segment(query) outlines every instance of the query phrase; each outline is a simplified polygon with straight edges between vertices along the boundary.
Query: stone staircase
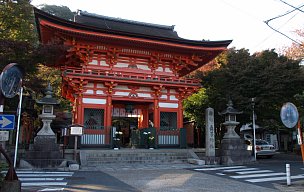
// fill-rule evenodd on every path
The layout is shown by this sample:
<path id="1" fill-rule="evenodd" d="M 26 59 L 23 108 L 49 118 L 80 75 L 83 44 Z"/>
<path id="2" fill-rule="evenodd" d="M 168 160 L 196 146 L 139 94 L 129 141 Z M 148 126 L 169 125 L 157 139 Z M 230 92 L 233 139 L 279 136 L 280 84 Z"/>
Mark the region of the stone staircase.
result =
<path id="1" fill-rule="evenodd" d="M 107 164 L 173 164 L 184 163 L 188 162 L 188 159 L 192 157 L 189 149 L 152 149 L 154 150 L 148 149 L 121 149 L 119 150 L 80 150 L 80 160 L 81 166 L 95 166 Z"/>

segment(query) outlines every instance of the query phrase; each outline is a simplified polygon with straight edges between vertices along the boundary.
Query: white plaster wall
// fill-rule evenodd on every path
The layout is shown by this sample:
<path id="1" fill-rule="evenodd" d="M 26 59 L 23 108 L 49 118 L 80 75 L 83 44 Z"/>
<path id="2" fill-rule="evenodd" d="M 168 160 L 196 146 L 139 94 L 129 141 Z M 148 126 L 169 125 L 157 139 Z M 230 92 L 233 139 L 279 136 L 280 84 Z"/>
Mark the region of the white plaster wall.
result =
<path id="1" fill-rule="evenodd" d="M 130 90 L 128 87 L 128 86 L 119 85 L 115 87 L 114 90 Z"/>
<path id="2" fill-rule="evenodd" d="M 106 104 L 106 99 L 99 99 L 87 98 L 83 98 L 83 103 L 88 104 Z"/>
<path id="3" fill-rule="evenodd" d="M 160 102 L 159 105 L 159 107 L 168 108 L 178 108 L 178 103 L 168 103 Z"/>
<path id="4" fill-rule="evenodd" d="M 108 64 L 106 64 L 106 62 L 102 60 L 101 62 L 100 60 L 100 65 L 103 66 L 108 66 Z"/>
<path id="5" fill-rule="evenodd" d="M 138 93 L 138 97 L 151 98 L 151 94 L 145 93 Z"/>
<path id="6" fill-rule="evenodd" d="M 163 95 L 159 98 L 163 99 L 167 99 L 167 95 Z"/>
<path id="7" fill-rule="evenodd" d="M 96 93 L 97 94 L 102 95 L 100 94 L 104 94 L 104 91 L 100 90 L 97 90 Z"/>
<path id="8" fill-rule="evenodd" d="M 114 66 L 116 67 L 121 68 L 127 68 L 129 64 L 123 63 L 118 63 Z"/>
<path id="9" fill-rule="evenodd" d="M 95 92 L 92 90 L 85 90 L 87 91 L 83 93 L 87 94 L 93 94 Z"/>
<path id="10" fill-rule="evenodd" d="M 117 93 L 116 91 L 114 95 L 117 96 L 128 96 L 129 94 L 129 92 L 121 92 L 117 91 Z"/>
<path id="11" fill-rule="evenodd" d="M 98 65 L 98 61 L 96 60 L 93 60 L 87 64 L 91 65 Z"/>
<path id="12" fill-rule="evenodd" d="M 173 71 L 169 68 L 165 68 L 165 72 L 173 73 L 171 72 Z"/>
<path id="13" fill-rule="evenodd" d="M 178 100 L 175 95 L 171 95 L 170 98 L 170 100 Z"/>
<path id="14" fill-rule="evenodd" d="M 93 88 L 94 87 L 94 83 L 88 83 L 88 84 L 83 87 Z"/>
<path id="15" fill-rule="evenodd" d="M 150 70 L 148 66 L 146 65 L 141 65 L 137 64 L 137 68 L 139 69 L 146 70 Z"/>
<path id="16" fill-rule="evenodd" d="M 104 84 L 102 84 L 98 83 L 97 86 L 97 88 L 104 88 Z"/>
<path id="17" fill-rule="evenodd" d="M 151 88 L 149 87 L 140 87 L 139 90 L 142 91 L 151 91 Z"/>

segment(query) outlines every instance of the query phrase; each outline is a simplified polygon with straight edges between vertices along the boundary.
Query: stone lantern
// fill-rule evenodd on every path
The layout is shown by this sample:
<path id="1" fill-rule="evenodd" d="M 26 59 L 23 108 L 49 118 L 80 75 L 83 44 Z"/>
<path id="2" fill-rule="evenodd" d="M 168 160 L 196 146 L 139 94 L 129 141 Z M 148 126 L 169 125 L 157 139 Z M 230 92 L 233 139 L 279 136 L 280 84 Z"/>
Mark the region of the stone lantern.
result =
<path id="1" fill-rule="evenodd" d="M 228 165 L 239 165 L 251 162 L 252 159 L 249 151 L 247 151 L 247 147 L 243 139 L 241 139 L 239 135 L 234 131 L 235 127 L 240 123 L 236 121 L 236 115 L 243 113 L 233 108 L 233 104 L 231 100 L 229 100 L 226 109 L 220 113 L 218 114 L 226 116 L 225 117 L 225 122 L 222 124 L 225 125 L 227 129 L 227 131 L 224 136 L 222 141 L 221 144 L 220 154 L 221 164 Z"/>
<path id="2" fill-rule="evenodd" d="M 233 108 L 233 104 L 231 100 L 229 100 L 227 106 L 227 108 L 219 114 L 225 116 L 225 122 L 222 124 L 226 126 L 227 130 L 223 138 L 225 139 L 232 138 L 240 138 L 238 134 L 234 131 L 235 127 L 240 123 L 236 121 L 236 115 L 238 114 L 242 114 L 243 112 Z"/>
<path id="3" fill-rule="evenodd" d="M 53 94 L 52 89 L 52 88 L 49 83 L 48 86 L 45 90 L 45 97 L 44 97 L 41 99 L 36 101 L 37 104 L 41 104 L 42 106 L 42 114 L 39 115 L 39 117 L 42 121 L 43 122 L 43 126 L 39 132 L 36 134 L 39 135 L 44 136 L 49 135 L 50 137 L 50 135 L 54 136 L 55 135 L 50 126 L 51 123 L 56 116 L 53 114 L 54 110 L 54 105 L 60 104 L 59 103 L 56 99 L 52 97 Z"/>
<path id="4" fill-rule="evenodd" d="M 48 86 L 45 90 L 45 96 L 41 99 L 36 101 L 36 103 L 42 105 L 42 112 L 39 116 L 43 123 L 42 127 L 39 131 L 34 139 L 34 143 L 32 148 L 26 153 L 24 160 L 28 162 L 32 166 L 41 168 L 48 167 L 56 167 L 60 165 L 63 160 L 62 158 L 62 154 L 59 149 L 59 144 L 57 144 L 57 138 L 55 134 L 52 130 L 50 125 L 53 120 L 56 116 L 54 114 L 54 105 L 60 104 L 56 99 L 52 97 L 53 93 L 52 88 L 49 83 Z"/>

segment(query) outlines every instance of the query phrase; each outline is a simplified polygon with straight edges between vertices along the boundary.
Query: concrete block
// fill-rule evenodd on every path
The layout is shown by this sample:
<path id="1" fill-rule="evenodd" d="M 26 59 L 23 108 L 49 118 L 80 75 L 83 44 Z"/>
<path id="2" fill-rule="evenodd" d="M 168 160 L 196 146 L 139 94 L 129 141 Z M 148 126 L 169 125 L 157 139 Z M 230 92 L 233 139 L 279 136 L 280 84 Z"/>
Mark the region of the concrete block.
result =
<path id="1" fill-rule="evenodd" d="M 201 165 L 205 165 L 205 161 L 204 160 L 196 159 L 188 159 L 188 163 L 192 164 Z"/>
<path id="2" fill-rule="evenodd" d="M 33 167 L 31 164 L 26 161 L 22 159 L 21 159 L 19 163 L 19 168 L 27 168 L 32 169 Z"/>
<path id="3" fill-rule="evenodd" d="M 79 164 L 70 164 L 69 166 L 69 170 L 72 171 L 78 171 L 79 169 Z"/>

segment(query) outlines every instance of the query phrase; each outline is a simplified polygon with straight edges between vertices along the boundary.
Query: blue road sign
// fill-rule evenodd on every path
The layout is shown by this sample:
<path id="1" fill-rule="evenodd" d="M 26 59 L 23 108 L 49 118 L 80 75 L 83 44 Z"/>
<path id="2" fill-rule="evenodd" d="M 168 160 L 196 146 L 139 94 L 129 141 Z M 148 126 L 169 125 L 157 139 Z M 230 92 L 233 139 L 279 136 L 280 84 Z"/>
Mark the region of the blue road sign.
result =
<path id="1" fill-rule="evenodd" d="M 2 130 L 7 129 L 11 130 L 15 128 L 15 115 L 9 115 L 1 114 L 0 117 L 0 129 Z"/>

